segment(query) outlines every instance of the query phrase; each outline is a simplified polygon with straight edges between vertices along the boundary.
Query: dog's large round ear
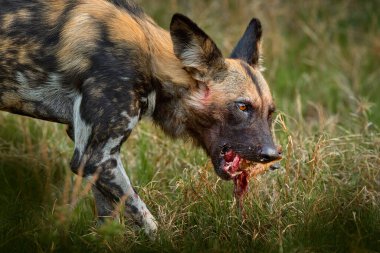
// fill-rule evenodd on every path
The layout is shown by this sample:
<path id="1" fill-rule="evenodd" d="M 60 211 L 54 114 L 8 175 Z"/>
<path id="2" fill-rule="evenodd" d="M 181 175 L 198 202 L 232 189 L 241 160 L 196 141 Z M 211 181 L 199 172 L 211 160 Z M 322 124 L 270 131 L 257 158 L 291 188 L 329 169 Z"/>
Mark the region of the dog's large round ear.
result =
<path id="1" fill-rule="evenodd" d="M 187 17 L 181 14 L 175 14 L 172 19 L 170 26 L 170 32 L 173 43 L 175 56 L 181 61 L 185 68 L 196 80 L 205 81 L 212 78 L 225 68 L 225 63 L 221 52 L 216 45 L 206 33 L 202 30 L 192 21 Z"/>
<path id="2" fill-rule="evenodd" d="M 230 57 L 236 59 L 240 59 L 246 62 L 252 66 L 256 66 L 259 64 L 260 54 L 260 47 L 262 32 L 262 28 L 261 23 L 257 18 L 253 18 L 250 22 L 247 28 L 239 42 L 237 44 Z"/>

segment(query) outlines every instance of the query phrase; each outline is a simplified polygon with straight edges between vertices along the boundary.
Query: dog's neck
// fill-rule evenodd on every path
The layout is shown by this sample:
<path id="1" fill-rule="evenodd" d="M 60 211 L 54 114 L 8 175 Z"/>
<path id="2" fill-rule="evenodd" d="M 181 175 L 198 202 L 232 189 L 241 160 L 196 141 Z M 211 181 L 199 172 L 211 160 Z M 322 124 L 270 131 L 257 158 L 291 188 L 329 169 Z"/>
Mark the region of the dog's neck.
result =
<path id="1" fill-rule="evenodd" d="M 151 65 L 152 71 L 154 76 L 163 83 L 170 83 L 173 85 L 172 89 L 175 89 L 177 87 L 186 88 L 190 88 L 196 84 L 195 80 L 183 69 L 183 66 L 179 59 L 175 55 L 173 49 L 173 44 L 169 33 L 165 30 L 153 23 L 148 22 L 148 23 L 145 27 L 149 33 L 149 47 L 151 55 Z"/>
<path id="2" fill-rule="evenodd" d="M 168 134 L 174 137 L 183 136 L 188 134 L 187 127 L 187 121 L 188 119 L 185 98 L 196 86 L 196 81 L 183 68 L 183 66 L 179 59 L 174 54 L 172 41 L 168 32 L 153 23 L 149 23 L 144 27 L 147 27 L 149 34 L 149 44 L 151 55 L 151 65 L 153 77 L 157 82 L 155 86 L 156 92 L 156 107 L 152 116 L 154 121 Z"/>

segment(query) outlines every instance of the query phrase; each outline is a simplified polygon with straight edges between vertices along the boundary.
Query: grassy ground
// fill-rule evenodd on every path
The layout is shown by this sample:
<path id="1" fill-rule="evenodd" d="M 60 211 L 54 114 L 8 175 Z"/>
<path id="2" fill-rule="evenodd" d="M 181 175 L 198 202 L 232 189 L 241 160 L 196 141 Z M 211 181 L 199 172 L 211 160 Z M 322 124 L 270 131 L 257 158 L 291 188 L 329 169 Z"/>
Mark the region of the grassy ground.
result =
<path id="1" fill-rule="evenodd" d="M 380 70 L 380 21 L 378 1 L 310 1 L 249 0 L 197 1 L 171 0 L 153 1 L 141 0 L 137 2 L 161 25 L 167 28 L 173 12 L 181 12 L 190 16 L 214 38 L 225 54 L 229 53 L 252 16 L 257 16 L 262 20 L 264 28 L 265 75 L 272 88 L 279 110 L 276 120 L 275 129 L 278 141 L 283 146 L 286 156 L 282 163 L 283 169 L 262 176 L 253 181 L 245 204 L 248 216 L 244 222 L 238 214 L 233 200 L 231 182 L 218 181 L 206 156 L 187 141 L 173 141 L 166 137 L 148 121 L 143 121 L 128 140 L 123 151 L 123 159 L 131 179 L 159 222 L 160 230 L 156 241 L 149 241 L 141 232 L 115 222 L 110 222 L 100 228 L 95 225 L 94 204 L 88 185 L 69 171 L 68 166 L 72 151 L 72 144 L 66 136 L 64 126 L 0 113 L 0 252 L 178 252 L 380 252 L 380 113 Z"/>

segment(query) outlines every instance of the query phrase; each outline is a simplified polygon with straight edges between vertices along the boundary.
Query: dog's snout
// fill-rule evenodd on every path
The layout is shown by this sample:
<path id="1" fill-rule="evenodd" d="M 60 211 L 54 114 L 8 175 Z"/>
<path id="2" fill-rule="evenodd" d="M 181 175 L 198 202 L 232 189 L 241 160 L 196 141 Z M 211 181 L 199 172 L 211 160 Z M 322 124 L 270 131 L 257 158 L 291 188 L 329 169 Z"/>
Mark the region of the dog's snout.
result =
<path id="1" fill-rule="evenodd" d="M 274 148 L 276 147 L 268 146 L 264 146 L 261 148 L 260 157 L 260 161 L 266 163 L 277 160 L 281 158 L 281 150 Z"/>

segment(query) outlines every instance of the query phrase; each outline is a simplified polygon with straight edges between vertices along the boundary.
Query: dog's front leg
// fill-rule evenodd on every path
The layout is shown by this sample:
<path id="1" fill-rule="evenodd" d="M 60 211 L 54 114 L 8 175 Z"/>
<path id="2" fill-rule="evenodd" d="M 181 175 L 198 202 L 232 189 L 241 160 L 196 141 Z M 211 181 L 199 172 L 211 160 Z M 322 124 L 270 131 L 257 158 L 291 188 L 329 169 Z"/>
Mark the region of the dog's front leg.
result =
<path id="1" fill-rule="evenodd" d="M 92 185 L 92 192 L 95 199 L 96 211 L 97 215 L 99 219 L 99 224 L 103 224 L 105 219 L 108 218 L 116 218 L 114 217 L 119 215 L 113 211 L 117 203 L 105 195 L 98 189 L 97 189 L 96 185 Z M 75 142 L 74 137 L 74 129 L 72 125 L 69 125 L 66 131 L 71 140 Z"/>
<path id="2" fill-rule="evenodd" d="M 147 208 L 145 204 L 134 190 L 122 164 L 119 153 L 112 154 L 111 149 L 106 148 L 102 149 L 103 157 L 101 161 L 97 165 L 98 169 L 100 170 L 99 177 L 96 181 L 95 185 L 96 189 L 104 198 L 97 196 L 96 200 L 101 202 L 97 202 L 98 214 L 103 215 L 108 215 L 108 212 L 111 212 L 111 216 L 117 215 L 114 210 L 109 209 L 109 203 L 120 203 L 125 206 L 126 217 L 132 218 L 133 222 L 142 227 L 149 236 L 154 236 L 157 229 L 157 225 L 155 219 Z M 116 143 L 113 139 L 112 138 L 109 142 Z M 109 143 L 104 146 L 108 147 Z"/>
<path id="3" fill-rule="evenodd" d="M 128 137 L 132 129 L 138 121 L 140 109 L 137 107 L 128 106 L 126 110 L 119 110 L 120 105 L 113 108 L 113 101 L 105 99 L 95 107 L 94 103 L 98 103 L 91 93 L 86 93 L 85 86 L 82 93 L 75 101 L 73 113 L 74 138 L 75 142 L 75 151 L 71 163 L 71 167 L 73 171 L 86 177 L 97 176 L 95 193 L 96 199 L 103 202 L 97 204 L 99 216 L 112 216 L 113 210 L 112 203 L 121 203 L 125 206 L 126 216 L 132 218 L 135 223 L 142 227 L 149 236 L 153 236 L 158 228 L 155 219 L 147 208 L 145 204 L 134 190 L 122 164 L 120 156 L 120 148 L 122 144 Z M 107 114 L 99 114 L 97 110 L 107 110 Z"/>
<path id="4" fill-rule="evenodd" d="M 92 186 L 92 192 L 95 199 L 96 211 L 97 216 L 99 220 L 99 224 L 103 224 L 105 220 L 105 219 L 118 217 L 118 215 L 115 211 L 115 206 L 118 203 L 114 201 L 110 198 L 105 195 L 97 188 L 96 184 Z"/>

